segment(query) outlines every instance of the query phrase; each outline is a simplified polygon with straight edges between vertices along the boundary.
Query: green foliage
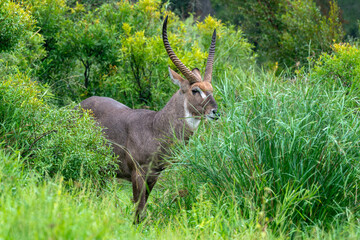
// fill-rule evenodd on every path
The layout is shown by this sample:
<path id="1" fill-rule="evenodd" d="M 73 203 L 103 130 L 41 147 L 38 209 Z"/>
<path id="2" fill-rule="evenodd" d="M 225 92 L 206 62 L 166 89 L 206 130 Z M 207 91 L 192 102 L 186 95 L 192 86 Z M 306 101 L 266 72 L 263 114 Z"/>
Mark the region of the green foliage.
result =
<path id="1" fill-rule="evenodd" d="M 291 2 L 291 5 L 285 2 L 281 3 L 285 12 L 281 15 L 280 20 L 284 25 L 284 30 L 280 35 L 279 33 L 278 49 L 273 49 L 279 51 L 278 54 L 274 52 L 270 54 L 279 58 L 281 63 L 291 66 L 298 62 L 302 63 L 306 62 L 306 58 L 314 55 L 318 55 L 322 52 L 329 51 L 332 43 L 341 41 L 344 35 L 339 17 L 340 10 L 336 3 L 332 1 L 328 18 L 321 15 L 313 0 L 297 0 Z M 308 19 L 305 25 L 304 23 L 304 19 Z"/>
<path id="2" fill-rule="evenodd" d="M 35 21 L 34 17 L 21 5 L 11 1 L 0 1 L 0 67 L 16 66 L 18 70 L 35 72 L 40 66 L 39 60 L 46 55 L 45 49 L 42 47 L 44 39 L 36 30 Z"/>
<path id="3" fill-rule="evenodd" d="M 108 182 L 106 188 L 100 192 L 98 186 L 85 182 L 70 184 L 65 185 L 62 178 L 42 180 L 40 178 L 22 170 L 22 161 L 18 153 L 8 154 L 0 149 L 0 221 L 3 225 L 0 229 L 0 238 L 21 239 L 31 239 L 35 238 L 42 239 L 56 238 L 73 239 L 86 239 L 90 238 L 109 239 L 189 239 L 197 238 L 206 239 L 218 239 L 221 235 L 224 239 L 231 236 L 252 239 L 262 236 L 262 232 L 257 229 L 245 225 L 245 221 L 237 219 L 237 213 L 231 217 L 223 216 L 220 211 L 216 218 L 209 215 L 211 208 L 216 205 L 199 198 L 199 202 L 194 205 L 194 209 L 188 212 L 184 211 L 177 217 L 154 219 L 149 218 L 143 223 L 139 225 L 133 225 L 133 204 L 129 197 L 132 188 L 128 185 L 119 187 L 119 183 L 113 182 Z M 156 204 L 155 200 L 151 204 Z"/>
<path id="4" fill-rule="evenodd" d="M 1 124 L 0 133 L 0 141 L 5 143 L 7 148 L 16 149 L 22 149 L 21 156 L 29 156 L 27 160 L 27 167 L 35 170 L 43 175 L 53 176 L 60 173 L 67 180 L 71 179 L 75 180 L 88 179 L 99 181 L 104 177 L 111 176 L 113 170 L 109 171 L 107 167 L 115 161 L 111 156 L 111 150 L 106 146 L 100 130 L 90 118 L 88 114 L 84 114 L 80 117 L 78 112 L 73 110 L 71 106 L 63 109 L 54 109 L 46 103 L 44 96 L 47 90 L 31 80 L 25 75 L 18 73 L 14 75 L 10 74 L 1 80 L 0 87 L 1 104 L 0 105 L 0 120 Z"/>
<path id="5" fill-rule="evenodd" d="M 106 3 L 110 3 L 119 2 L 116 0 L 83 0 L 79 1 L 75 0 L 66 0 L 66 2 L 68 6 L 74 8 L 72 7 L 78 6 L 76 5 L 82 5 L 84 9 L 91 10 L 95 9 Z M 80 1 L 80 4 L 79 3 Z"/>
<path id="6" fill-rule="evenodd" d="M 22 173 L 22 165 L 21 156 L 19 152 L 15 152 L 11 153 L 7 152 L 2 148 L 4 144 L 1 144 L 0 155 L 0 196 L 3 195 L 6 190 L 8 190 L 16 186 L 16 184 L 23 181 L 26 175 Z"/>
<path id="7" fill-rule="evenodd" d="M 32 14 L 36 20 L 39 32 L 44 38 L 43 46 L 46 50 L 46 56 L 43 57 L 35 73 L 35 78 L 40 80 L 43 83 L 49 84 L 56 95 L 63 96 L 61 99 L 56 99 L 60 103 L 69 102 L 67 95 L 72 96 L 73 90 L 70 90 L 75 87 L 64 80 L 73 76 L 69 76 L 71 71 L 74 67 L 74 61 L 65 59 L 63 55 L 58 51 L 57 46 L 58 41 L 57 38 L 62 28 L 67 27 L 65 24 L 66 20 L 69 16 L 70 8 L 66 6 L 66 1 L 60 0 L 47 0 L 45 1 L 31 0 L 23 2 L 26 7 Z M 68 94 L 64 94 L 65 91 Z"/>
<path id="8" fill-rule="evenodd" d="M 25 4 L 30 12 L 37 22 L 36 24 L 39 28 L 39 33 L 44 37 L 45 41 L 44 45 L 47 51 L 55 50 L 54 49 L 56 41 L 55 39 L 58 32 L 60 31 L 62 23 L 65 21 L 65 14 L 69 9 L 66 5 L 66 0 L 26 0 Z"/>
<path id="9" fill-rule="evenodd" d="M 185 0 L 179 1 L 173 0 L 167 1 L 163 0 L 162 2 L 166 2 L 171 10 L 172 11 L 183 19 L 185 19 L 190 16 L 190 14 L 195 12 L 195 9 L 196 1 L 192 0 Z"/>
<path id="10" fill-rule="evenodd" d="M 332 54 L 323 53 L 315 63 L 314 69 L 312 73 L 314 77 L 322 79 L 324 85 L 336 86 L 336 88 L 340 88 L 345 87 L 351 91 L 355 91 L 357 94 L 360 87 L 360 51 L 357 46 L 344 43 L 346 44 L 335 44 L 332 46 L 333 52 Z"/>
<path id="11" fill-rule="evenodd" d="M 41 178 L 35 175 L 33 171 L 24 171 L 23 166 L 23 159 L 19 153 L 9 153 L 0 148 L 0 221 L 2 226 L 0 230 L 0 238 L 9 239 L 45 239 L 52 238 L 81 239 L 90 238 L 96 236 L 100 238 L 109 238 L 109 234 L 116 236 L 123 235 L 129 237 L 129 229 L 132 225 L 132 219 L 130 214 L 126 217 L 122 216 L 122 212 L 120 208 L 125 212 L 131 203 L 129 200 L 127 205 L 121 204 L 117 207 L 120 190 L 115 188 L 109 188 L 106 196 L 99 198 L 98 187 L 88 182 L 77 183 L 73 184 L 64 184 L 63 178 L 45 181 Z M 118 231 L 120 224 L 122 225 L 120 233 Z M 68 190 L 72 186 L 71 192 Z"/>
<path id="12" fill-rule="evenodd" d="M 15 46 L 20 40 L 27 31 L 32 31 L 34 28 L 34 21 L 33 17 L 18 4 L 14 2 L 7 0 L 1 0 L 0 3 L 0 52 L 6 50 L 12 50 Z"/>
<path id="13" fill-rule="evenodd" d="M 46 56 L 46 51 L 43 46 L 44 40 L 40 34 L 29 31 L 25 33 L 22 40 L 15 46 L 13 50 L 0 52 L 0 67 L 3 71 L 0 75 L 6 75 L 9 70 L 13 67 L 15 69 L 28 72 L 33 76 L 36 76 L 37 71 L 41 68 L 41 59 Z"/>
<path id="14" fill-rule="evenodd" d="M 208 15 L 203 22 L 198 22 L 197 27 L 199 32 L 202 37 L 201 40 L 204 46 L 205 46 L 211 42 L 211 39 L 214 29 L 216 29 L 217 33 L 216 55 L 215 59 L 214 70 L 213 74 L 215 79 L 223 75 L 224 72 L 229 72 L 227 73 L 234 77 L 240 72 L 242 72 L 242 69 L 250 68 L 255 61 L 255 55 L 252 51 L 253 47 L 244 37 L 244 32 L 240 29 L 235 29 L 235 25 L 230 25 L 228 26 L 222 23 L 221 20 L 218 20 Z"/>
<path id="15" fill-rule="evenodd" d="M 75 59 L 81 62 L 84 68 L 84 87 L 88 90 L 90 83 L 90 72 L 92 67 L 96 64 L 100 72 L 106 71 L 109 65 L 114 65 L 118 54 L 117 49 L 118 45 L 117 41 L 112 33 L 115 29 L 109 28 L 105 25 L 100 23 L 99 20 L 93 18 L 92 14 L 88 14 L 82 21 L 74 22 L 68 20 L 64 23 L 64 27 L 57 37 L 58 44 L 57 45 L 57 49 L 61 54 L 65 58 Z M 93 86 L 94 91 L 97 89 Z M 98 77 L 101 74 L 97 74 Z"/>

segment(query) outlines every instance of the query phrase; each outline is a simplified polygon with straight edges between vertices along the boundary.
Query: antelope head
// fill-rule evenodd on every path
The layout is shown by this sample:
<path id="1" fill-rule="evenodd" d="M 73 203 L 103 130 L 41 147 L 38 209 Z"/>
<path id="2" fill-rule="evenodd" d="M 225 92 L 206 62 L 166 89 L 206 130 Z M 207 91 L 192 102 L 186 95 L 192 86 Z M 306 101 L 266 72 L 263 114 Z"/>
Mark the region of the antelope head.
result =
<path id="1" fill-rule="evenodd" d="M 204 77 L 202 79 L 201 73 L 197 67 L 190 71 L 180 60 L 175 54 L 169 43 L 167 35 L 167 15 L 163 24 L 163 33 L 162 31 L 164 45 L 169 57 L 185 78 L 180 75 L 169 67 L 169 74 L 172 81 L 180 87 L 180 93 L 184 95 L 184 111 L 187 122 L 192 129 L 196 129 L 201 117 L 205 116 L 207 119 L 211 120 L 218 119 L 219 116 L 217 112 L 218 107 L 213 95 L 213 88 L 211 84 L 216 40 L 216 30 L 214 30 L 208 56 Z"/>

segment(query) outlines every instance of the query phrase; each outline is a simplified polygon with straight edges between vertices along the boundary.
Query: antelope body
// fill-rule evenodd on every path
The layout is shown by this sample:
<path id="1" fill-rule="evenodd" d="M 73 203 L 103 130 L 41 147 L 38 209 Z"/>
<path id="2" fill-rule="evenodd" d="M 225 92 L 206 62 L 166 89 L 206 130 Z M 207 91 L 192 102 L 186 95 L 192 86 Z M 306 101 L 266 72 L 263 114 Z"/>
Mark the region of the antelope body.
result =
<path id="1" fill-rule="evenodd" d="M 186 78 L 183 78 L 169 67 L 170 79 L 181 88 L 173 96 L 163 109 L 157 112 L 143 109 L 132 109 L 110 98 L 93 96 L 85 100 L 80 103 L 83 109 L 91 109 L 95 118 L 104 129 L 105 136 L 112 142 L 113 151 L 118 157 L 119 170 L 116 177 L 126 179 L 132 182 L 134 202 L 138 204 L 136 212 L 136 217 L 135 222 L 139 221 L 140 215 L 145 207 L 148 197 L 165 165 L 163 158 L 167 153 L 174 138 L 187 140 L 197 128 L 202 117 L 206 117 L 211 120 L 217 118 L 217 105 L 212 95 L 213 89 L 211 83 L 213 61 L 215 51 L 216 31 L 214 31 L 211 44 L 206 68 L 203 81 L 201 77 L 200 71 L 196 68 L 191 71 L 179 60 L 171 48 L 167 36 L 167 16 L 163 25 L 163 40 L 165 48 L 170 58 L 175 65 Z"/>

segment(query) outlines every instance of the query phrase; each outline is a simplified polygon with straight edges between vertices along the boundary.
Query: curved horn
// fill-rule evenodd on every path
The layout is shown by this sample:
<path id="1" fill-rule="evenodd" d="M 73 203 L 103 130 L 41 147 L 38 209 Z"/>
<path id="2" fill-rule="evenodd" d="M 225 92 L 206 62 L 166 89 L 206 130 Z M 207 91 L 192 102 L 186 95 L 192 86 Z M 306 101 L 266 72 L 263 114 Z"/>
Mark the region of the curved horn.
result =
<path id="1" fill-rule="evenodd" d="M 212 36 L 212 41 L 209 49 L 209 53 L 207 61 L 207 63 L 204 75 L 204 81 L 207 81 L 211 83 L 212 78 L 212 74 L 215 51 L 216 37 L 216 29 L 215 29 Z"/>
<path id="2" fill-rule="evenodd" d="M 169 57 L 174 64 L 186 78 L 190 83 L 194 83 L 200 81 L 196 78 L 195 74 L 190 71 L 180 60 L 175 54 L 171 47 L 167 37 L 167 22 L 168 16 L 166 16 L 166 17 L 163 24 L 163 31 L 162 33 L 164 45 Z"/>

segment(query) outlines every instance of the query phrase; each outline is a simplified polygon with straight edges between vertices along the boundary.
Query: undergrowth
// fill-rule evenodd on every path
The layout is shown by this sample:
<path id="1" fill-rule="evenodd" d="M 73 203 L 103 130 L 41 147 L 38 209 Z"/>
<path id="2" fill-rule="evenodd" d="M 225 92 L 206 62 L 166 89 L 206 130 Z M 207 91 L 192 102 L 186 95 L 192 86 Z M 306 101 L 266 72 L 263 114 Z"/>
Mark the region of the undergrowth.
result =
<path id="1" fill-rule="evenodd" d="M 0 212 L 0 238 L 21 239 L 46 239 L 50 238 L 83 239 L 143 239 L 285 239 L 289 237 L 310 239 L 341 238 L 355 239 L 359 236 L 357 191 L 358 185 L 358 142 L 357 135 L 359 124 L 356 111 L 352 111 L 347 102 L 357 100 L 341 91 L 322 88 L 316 80 L 301 79 L 296 82 L 284 81 L 270 73 L 255 71 L 244 71 L 231 81 L 226 75 L 220 82 L 216 82 L 215 98 L 221 104 L 222 118 L 216 122 L 204 122 L 187 146 L 181 144 L 173 157 L 176 162 L 164 172 L 150 197 L 146 219 L 139 225 L 133 225 L 134 206 L 131 200 L 131 187 L 129 183 L 108 180 L 101 187 L 89 178 L 65 180 L 61 170 L 50 178 L 28 165 L 34 155 L 22 155 L 27 146 L 25 139 L 16 146 L 7 140 L 1 145 L 0 158 Z M 75 132 L 67 130 L 59 135 L 68 138 L 83 128 L 80 123 Z M 38 143 L 47 149 L 53 140 L 44 138 Z M 73 145 L 63 145 L 58 150 L 65 151 Z M 54 157 L 50 151 L 48 157 Z"/>

